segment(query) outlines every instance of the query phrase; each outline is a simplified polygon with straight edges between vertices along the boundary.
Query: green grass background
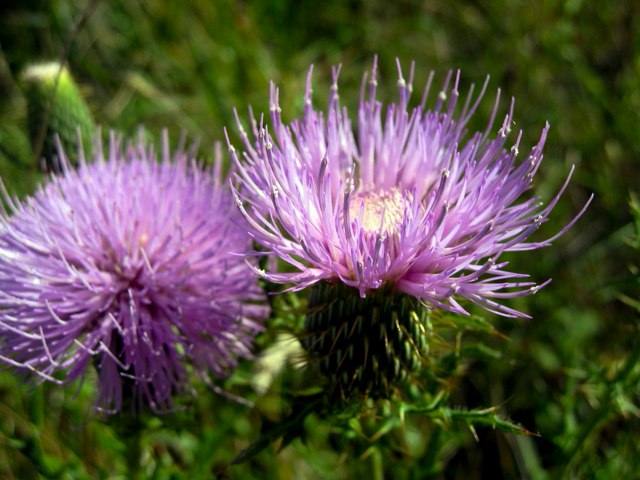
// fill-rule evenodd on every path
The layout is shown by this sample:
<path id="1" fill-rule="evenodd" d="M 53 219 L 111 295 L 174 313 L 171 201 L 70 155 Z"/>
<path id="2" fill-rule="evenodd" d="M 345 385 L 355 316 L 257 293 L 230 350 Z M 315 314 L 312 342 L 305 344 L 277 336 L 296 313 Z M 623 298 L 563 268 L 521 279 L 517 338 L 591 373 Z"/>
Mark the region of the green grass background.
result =
<path id="1" fill-rule="evenodd" d="M 277 444 L 243 465 L 221 468 L 258 436 L 263 416 L 278 416 L 283 402 L 275 390 L 258 399 L 254 411 L 198 388 L 201 394 L 182 413 L 143 418 L 144 431 L 138 443 L 127 440 L 127 426 L 113 419 L 92 418 L 91 407 L 94 390 L 91 378 L 78 390 L 28 384 L 8 371 L 0 373 L 0 478 L 129 478 L 128 466 L 139 457 L 141 478 L 271 478 L 294 479 L 355 478 L 532 478 L 638 478 L 640 451 L 638 336 L 638 245 L 628 201 L 640 184 L 640 3 L 632 1 L 591 2 L 576 0 L 458 2 L 444 1 L 238 1 L 226 0 L 162 1 L 4 0 L 0 6 L 0 174 L 11 193 L 28 194 L 41 177 L 26 136 L 26 109 L 20 86 L 20 72 L 32 62 L 64 59 L 78 82 L 99 125 L 132 134 L 142 124 L 152 136 L 167 126 L 175 139 L 181 131 L 201 141 L 203 156 L 209 156 L 214 142 L 223 139 L 223 126 L 232 127 L 234 106 L 246 120 L 248 104 L 257 112 L 268 111 L 268 81 L 279 84 L 284 119 L 294 119 L 301 111 L 306 71 L 313 62 L 316 105 L 322 105 L 328 95 L 331 65 L 342 63 L 341 99 L 354 115 L 361 77 L 377 53 L 380 66 L 379 90 L 386 101 L 395 99 L 395 58 L 416 62 L 416 92 L 432 69 L 441 80 L 449 69 L 461 69 L 463 87 L 491 76 L 490 93 L 500 87 L 505 98 L 516 97 L 516 128 L 524 129 L 522 151 L 535 143 L 546 120 L 552 125 L 534 190 L 548 201 L 561 185 L 572 164 L 576 166 L 575 178 L 538 238 L 551 235 L 569 221 L 593 192 L 596 199 L 582 219 L 551 248 L 509 256 L 515 270 L 529 272 L 538 282 L 553 276 L 553 283 L 534 296 L 509 303 L 531 314 L 532 320 L 489 319 L 510 341 L 491 336 L 482 341 L 500 355 L 480 356 L 466 363 L 451 387 L 451 403 L 464 408 L 495 406 L 538 436 L 524 437 L 477 426 L 475 437 L 463 421 L 439 425 L 420 416 L 395 431 L 384 445 L 337 430 L 330 423 L 312 415 L 305 423 L 306 443 L 297 440 L 277 454 Z M 245 364 L 226 386 L 249 392 L 253 367 Z M 483 128 L 493 104 L 488 97 L 471 123 L 473 128 Z M 257 348 L 269 345 L 266 337 Z"/>

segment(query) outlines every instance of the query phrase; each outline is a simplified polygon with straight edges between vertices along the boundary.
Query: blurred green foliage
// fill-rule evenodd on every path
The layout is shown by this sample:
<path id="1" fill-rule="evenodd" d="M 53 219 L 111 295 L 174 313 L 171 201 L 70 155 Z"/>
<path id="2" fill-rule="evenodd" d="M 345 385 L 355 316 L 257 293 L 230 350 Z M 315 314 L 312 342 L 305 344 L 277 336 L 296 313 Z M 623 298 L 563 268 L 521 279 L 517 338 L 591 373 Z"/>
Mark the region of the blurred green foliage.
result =
<path id="1" fill-rule="evenodd" d="M 395 57 L 416 63 L 416 91 L 431 69 L 442 79 L 447 70 L 460 68 L 464 86 L 491 76 L 490 88 L 502 88 L 504 98 L 516 97 L 516 128 L 524 129 L 523 146 L 533 146 L 546 120 L 552 126 L 535 192 L 550 200 L 574 164 L 575 178 L 540 236 L 553 234 L 578 211 L 592 191 L 597 198 L 582 219 L 550 249 L 509 256 L 516 270 L 529 272 L 539 282 L 552 275 L 555 281 L 535 296 L 510 303 L 530 313 L 532 320 L 490 319 L 510 340 L 471 329 L 460 338 L 465 362 L 449 364 L 452 382 L 447 387 L 449 419 L 411 414 L 411 421 L 398 424 L 394 411 L 389 413 L 391 435 L 379 443 L 363 418 L 332 425 L 319 415 L 308 415 L 303 425 L 307 443 L 296 440 L 276 455 L 277 443 L 244 464 L 223 468 L 257 437 L 264 419 L 283 419 L 292 403 L 276 392 L 297 372 L 289 368 L 252 410 L 201 390 L 182 412 L 140 419 L 142 433 L 134 440 L 123 439 L 112 419 L 94 419 L 91 409 L 92 385 L 89 379 L 77 393 L 47 386 L 26 387 L 10 372 L 0 375 L 0 478 L 126 478 L 135 460 L 140 478 L 305 478 L 442 478 L 633 478 L 640 467 L 640 381 L 638 319 L 640 251 L 637 195 L 640 190 L 640 3 L 631 1 L 595 2 L 572 0 L 462 2 L 434 1 L 271 1 L 198 0 L 187 2 L 104 0 L 3 1 L 0 19 L 0 171 L 10 193 L 30 193 L 41 176 L 27 137 L 26 108 L 19 81 L 21 72 L 32 63 L 50 60 L 65 61 L 82 89 L 98 125 L 131 133 L 141 124 L 152 134 L 167 126 L 177 138 L 181 130 L 201 139 L 205 157 L 226 126 L 235 140 L 233 108 L 245 119 L 248 104 L 257 112 L 268 111 L 268 81 L 279 84 L 284 118 L 291 119 L 301 112 L 305 77 L 309 64 L 314 63 L 315 100 L 319 105 L 328 97 L 330 66 L 342 62 L 341 99 L 351 109 L 357 104 L 359 81 L 376 53 L 380 58 L 382 97 L 390 101 L 395 93 Z M 485 411 L 483 419 L 494 415 L 493 406 L 538 436 L 520 436 L 495 430 L 498 417 L 487 427 L 467 428 L 468 412 Z M 244 365 L 224 387 L 251 398 L 252 366 Z M 483 129 L 493 103 L 485 101 L 470 126 Z M 635 227 L 630 213 L 629 198 L 634 195 Z M 271 337 L 260 340 L 259 349 L 267 348 Z"/>

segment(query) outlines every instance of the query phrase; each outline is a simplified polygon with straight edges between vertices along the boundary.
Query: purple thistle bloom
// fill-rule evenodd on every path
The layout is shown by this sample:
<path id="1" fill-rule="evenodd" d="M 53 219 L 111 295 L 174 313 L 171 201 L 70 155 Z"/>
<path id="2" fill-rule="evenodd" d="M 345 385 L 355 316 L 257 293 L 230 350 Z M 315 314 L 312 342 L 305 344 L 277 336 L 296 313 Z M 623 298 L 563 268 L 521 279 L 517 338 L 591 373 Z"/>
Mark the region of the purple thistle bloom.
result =
<path id="1" fill-rule="evenodd" d="M 236 202 L 250 225 L 251 235 L 260 244 L 293 267 L 293 271 L 257 272 L 274 283 L 292 283 L 292 290 L 300 290 L 321 281 L 340 282 L 357 290 L 362 298 L 383 287 L 412 296 L 429 306 L 467 314 L 456 298 L 463 298 L 503 316 L 526 316 L 499 303 L 501 299 L 533 294 L 550 281 L 539 284 L 525 279 L 527 275 L 506 270 L 507 262 L 499 259 L 504 252 L 540 249 L 549 245 L 569 228 L 589 205 L 558 233 L 544 241 L 526 241 L 547 219 L 569 182 L 573 168 L 559 193 L 544 207 L 537 197 L 521 200 L 541 163 L 549 126 L 545 125 L 538 142 L 522 162 L 518 161 L 521 133 L 510 141 L 514 102 L 494 138 L 492 134 L 499 103 L 499 92 L 486 130 L 469 136 L 465 128 L 486 91 L 487 81 L 475 99 L 472 87 L 460 109 L 458 105 L 459 74 L 449 73 L 432 109 L 425 108 L 433 76 L 430 76 L 419 106 L 408 109 L 414 66 L 406 82 L 398 62 L 399 101 L 386 107 L 376 100 L 376 60 L 370 80 L 362 85 L 357 129 L 353 130 L 346 108 L 340 107 L 337 84 L 340 68 L 333 69 L 333 81 L 326 114 L 312 107 L 311 68 L 307 78 L 304 115 L 287 126 L 282 122 L 278 88 L 271 86 L 270 105 L 271 132 L 264 124 L 253 121 L 255 141 L 251 141 L 238 122 L 245 150 L 241 160 L 230 144 L 230 154 L 236 166 Z"/>
<path id="2" fill-rule="evenodd" d="M 249 358 L 252 342 L 268 312 L 265 299 L 243 255 L 251 250 L 251 241 L 233 204 L 230 192 L 220 185 L 220 161 L 212 170 L 202 171 L 183 148 L 171 154 L 165 134 L 160 163 L 153 148 L 138 143 L 122 147 L 119 138 L 112 134 L 107 156 L 98 144 L 93 162 L 81 161 L 76 171 L 63 159 L 63 174 L 51 177 L 34 195 L 22 201 L 5 196 L 10 211 L 0 215 L 0 359 L 13 367 L 35 373 L 44 380 L 67 384 L 81 377 L 93 363 L 99 375 L 98 409 L 114 413 L 130 402 L 146 403 L 154 410 L 171 408 L 173 394 L 188 390 L 188 371 L 223 378 L 235 369 L 239 357 Z"/>

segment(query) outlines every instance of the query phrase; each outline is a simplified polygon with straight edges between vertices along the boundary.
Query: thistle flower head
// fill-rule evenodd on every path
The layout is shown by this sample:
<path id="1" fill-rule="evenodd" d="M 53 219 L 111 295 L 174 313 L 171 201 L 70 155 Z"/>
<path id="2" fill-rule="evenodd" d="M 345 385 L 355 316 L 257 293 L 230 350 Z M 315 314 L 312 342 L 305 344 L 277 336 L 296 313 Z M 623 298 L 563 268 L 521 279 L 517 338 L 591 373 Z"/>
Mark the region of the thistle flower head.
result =
<path id="1" fill-rule="evenodd" d="M 409 108 L 413 77 L 413 64 L 407 81 L 398 62 L 398 101 L 385 107 L 376 99 L 377 67 L 375 60 L 370 78 L 363 82 L 355 130 L 346 109 L 340 106 L 337 84 L 340 68 L 335 68 L 326 112 L 313 108 L 310 70 L 307 79 L 303 116 L 287 125 L 282 120 L 277 87 L 271 86 L 270 125 L 256 121 L 252 141 L 240 126 L 245 151 L 240 158 L 230 145 L 231 156 L 238 167 L 235 176 L 237 204 L 250 225 L 251 235 L 261 245 L 294 268 L 283 271 L 264 272 L 264 277 L 273 282 L 293 284 L 293 289 L 302 289 L 322 281 L 340 282 L 357 290 L 362 298 L 382 288 L 415 297 L 426 305 L 466 314 L 458 299 L 462 298 L 504 316 L 524 316 L 519 312 L 499 303 L 502 299 L 532 294 L 543 286 L 525 279 L 525 274 L 508 271 L 502 253 L 547 247 L 570 227 L 574 220 L 551 238 L 541 241 L 526 241 L 547 219 L 570 180 L 545 207 L 538 197 L 522 198 L 541 163 L 549 125 L 544 126 L 537 144 L 526 154 L 519 154 L 522 132 L 513 134 L 513 103 L 501 123 L 497 123 L 499 95 L 485 131 L 468 135 L 466 127 L 488 87 L 486 81 L 477 97 L 472 88 L 460 106 L 459 74 L 449 73 L 430 110 L 426 107 L 433 79 L 430 75 L 421 103 Z"/>
<path id="2" fill-rule="evenodd" d="M 9 208 L 0 217 L 0 360 L 16 368 L 39 375 L 43 379 L 65 384 L 83 376 L 88 367 L 95 366 L 99 376 L 98 408 L 115 412 L 131 400 L 158 410 L 172 407 L 172 395 L 188 389 L 189 371 L 225 378 L 236 366 L 238 357 L 249 357 L 251 344 L 268 312 L 261 292 L 243 256 L 251 245 L 228 190 L 221 187 L 219 165 L 204 172 L 182 148 L 171 154 L 165 135 L 159 162 L 153 147 L 133 143 L 123 147 L 119 138 L 112 134 L 106 155 L 99 144 L 92 162 L 81 161 L 76 171 L 63 159 L 63 173 L 54 176 L 32 196 L 22 201 L 4 196 Z"/>

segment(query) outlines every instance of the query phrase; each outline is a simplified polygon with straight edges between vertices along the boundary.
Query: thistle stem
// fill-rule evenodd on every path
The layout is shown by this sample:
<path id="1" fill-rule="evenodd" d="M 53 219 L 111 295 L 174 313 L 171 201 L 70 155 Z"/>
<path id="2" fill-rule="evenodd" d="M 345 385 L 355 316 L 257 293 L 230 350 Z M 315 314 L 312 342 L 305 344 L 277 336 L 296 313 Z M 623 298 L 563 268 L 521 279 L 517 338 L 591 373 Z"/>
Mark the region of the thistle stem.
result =
<path id="1" fill-rule="evenodd" d="M 426 478 L 434 478 L 438 472 L 437 458 L 440 451 L 440 441 L 442 429 L 439 425 L 435 425 L 429 439 L 425 454 L 421 462 L 424 473 L 425 471 Z"/>
<path id="2" fill-rule="evenodd" d="M 370 456 L 371 472 L 373 480 L 384 480 L 384 474 L 382 454 L 378 448 L 374 448 Z"/>
<path id="3" fill-rule="evenodd" d="M 140 432 L 136 431 L 123 440 L 127 448 L 126 456 L 127 474 L 128 478 L 132 480 L 137 480 L 143 478 L 141 466 L 141 453 L 142 455 L 141 437 Z"/>
<path id="4" fill-rule="evenodd" d="M 130 413 L 126 415 L 123 411 L 118 418 L 113 418 L 114 422 L 112 426 L 116 434 L 125 446 L 126 450 L 125 454 L 127 478 L 131 480 L 136 480 L 144 478 L 141 466 L 142 454 L 142 440 L 145 427 L 144 421 L 138 416 Z"/>

